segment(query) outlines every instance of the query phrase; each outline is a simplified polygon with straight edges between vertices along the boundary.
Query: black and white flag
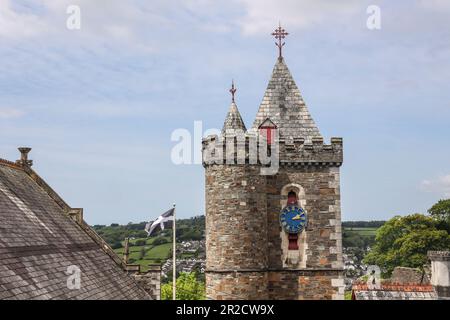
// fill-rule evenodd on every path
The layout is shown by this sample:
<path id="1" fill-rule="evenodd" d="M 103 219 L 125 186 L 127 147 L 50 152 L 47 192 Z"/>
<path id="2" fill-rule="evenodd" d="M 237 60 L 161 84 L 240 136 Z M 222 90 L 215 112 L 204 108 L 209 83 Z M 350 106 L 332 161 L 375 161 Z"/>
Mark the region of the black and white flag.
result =
<path id="1" fill-rule="evenodd" d="M 151 235 L 153 231 L 159 227 L 162 231 L 166 228 L 171 228 L 173 223 L 174 216 L 174 212 L 175 208 L 172 208 L 164 213 L 160 216 L 154 221 L 150 221 L 150 222 L 146 224 L 145 229 L 149 236 Z"/>

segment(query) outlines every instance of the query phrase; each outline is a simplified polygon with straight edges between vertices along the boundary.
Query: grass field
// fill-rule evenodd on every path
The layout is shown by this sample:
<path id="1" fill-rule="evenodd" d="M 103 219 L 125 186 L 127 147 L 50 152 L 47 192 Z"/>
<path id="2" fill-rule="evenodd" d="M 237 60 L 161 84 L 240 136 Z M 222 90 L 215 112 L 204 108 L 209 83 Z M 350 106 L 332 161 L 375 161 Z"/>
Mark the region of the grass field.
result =
<path id="1" fill-rule="evenodd" d="M 343 229 L 345 230 L 343 231 L 350 233 L 357 233 L 361 235 L 362 236 L 375 236 L 378 228 L 367 228 L 351 227 L 347 227 Z"/>
<path id="2" fill-rule="evenodd" d="M 165 243 L 153 246 L 154 238 L 150 238 L 146 239 L 144 238 L 142 239 L 138 239 L 130 240 L 130 244 L 133 244 L 129 248 L 129 258 L 132 264 L 137 264 L 141 265 L 141 270 L 146 271 L 149 264 L 162 264 L 168 258 L 171 251 L 172 246 L 172 242 Z M 133 245 L 139 240 L 146 240 L 146 246 L 137 246 Z M 124 248 L 120 248 L 114 250 L 122 259 Z M 141 252 L 143 247 L 145 247 L 145 255 L 141 260 Z M 170 242 L 170 237 L 166 239 Z"/>

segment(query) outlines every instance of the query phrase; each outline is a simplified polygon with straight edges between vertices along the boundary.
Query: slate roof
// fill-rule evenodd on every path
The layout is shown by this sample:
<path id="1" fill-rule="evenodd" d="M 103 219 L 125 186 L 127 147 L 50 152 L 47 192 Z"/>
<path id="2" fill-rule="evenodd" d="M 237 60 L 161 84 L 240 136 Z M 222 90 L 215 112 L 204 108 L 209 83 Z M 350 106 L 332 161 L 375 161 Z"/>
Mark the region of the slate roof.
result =
<path id="1" fill-rule="evenodd" d="M 268 118 L 276 125 L 279 130 L 279 136 L 288 140 L 292 138 L 305 138 L 306 141 L 311 141 L 311 138 L 321 136 L 320 132 L 310 114 L 298 88 L 283 58 L 279 58 L 276 63 L 262 101 L 253 124 L 252 130 L 257 130 L 262 123 Z"/>
<path id="2" fill-rule="evenodd" d="M 382 284 L 380 288 L 370 288 L 365 284 L 354 284 L 352 287 L 352 299 L 355 300 L 437 300 L 437 295 L 432 286 L 429 284 L 422 285 L 418 284 Z"/>
<path id="3" fill-rule="evenodd" d="M 31 168 L 0 159 L 0 299 L 149 299 L 148 295 L 136 283 L 133 278 L 125 273 L 120 265 L 120 260 L 106 243 L 83 221 L 77 222 L 68 215 L 70 208 Z M 77 266 L 81 272 L 80 289 L 68 289 L 68 266 Z"/>
<path id="4" fill-rule="evenodd" d="M 246 128 L 241 116 L 235 103 L 236 102 L 232 102 L 223 125 L 222 133 L 230 132 L 233 133 L 237 130 L 242 130 L 242 132 L 246 132 Z"/>

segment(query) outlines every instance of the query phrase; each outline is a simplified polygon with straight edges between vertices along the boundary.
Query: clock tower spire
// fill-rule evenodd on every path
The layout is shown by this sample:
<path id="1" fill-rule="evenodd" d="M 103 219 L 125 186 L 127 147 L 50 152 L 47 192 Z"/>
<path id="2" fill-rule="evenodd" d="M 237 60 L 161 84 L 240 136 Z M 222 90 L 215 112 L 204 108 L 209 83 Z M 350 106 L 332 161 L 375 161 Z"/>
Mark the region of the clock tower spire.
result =
<path id="1" fill-rule="evenodd" d="M 282 56 L 283 40 L 287 33 L 280 25 L 273 34 L 278 41 L 279 55 L 251 129 L 247 131 L 235 103 L 235 88 L 232 82 L 232 102 L 220 137 L 216 135 L 210 135 L 202 140 L 203 164 L 205 171 L 206 240 L 206 296 L 211 299 L 240 299 L 244 300 L 265 299 L 343 299 L 344 292 L 340 195 L 340 170 L 343 160 L 343 147 L 342 138 L 331 138 L 327 144 L 320 133 Z M 268 164 L 259 158 L 253 158 L 255 152 L 278 155 L 269 161 L 276 162 L 276 171 L 263 173 Z M 212 153 L 215 157 L 214 161 L 209 157 Z M 227 156 L 226 162 L 220 155 Z M 267 143 L 272 147 L 267 150 Z"/>

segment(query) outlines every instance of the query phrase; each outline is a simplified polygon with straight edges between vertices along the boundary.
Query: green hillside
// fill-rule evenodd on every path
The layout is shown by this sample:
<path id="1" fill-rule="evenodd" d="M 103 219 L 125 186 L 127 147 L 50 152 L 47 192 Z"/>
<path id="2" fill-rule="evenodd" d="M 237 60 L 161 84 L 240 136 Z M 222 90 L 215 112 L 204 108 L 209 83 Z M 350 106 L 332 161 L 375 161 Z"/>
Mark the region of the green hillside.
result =
<path id="1" fill-rule="evenodd" d="M 139 239 L 146 238 L 147 234 L 144 229 L 147 222 L 133 223 L 130 222 L 126 225 L 121 225 L 114 223 L 108 226 L 104 225 L 94 225 L 93 229 L 115 249 L 121 248 L 123 245 L 124 238 L 134 238 Z M 199 240 L 203 238 L 205 226 L 205 216 L 197 216 L 186 219 L 177 219 L 177 240 L 180 241 Z M 162 236 L 171 236 L 171 230 L 166 230 L 162 231 L 160 230 L 153 233 L 151 238 Z"/>
<path id="2" fill-rule="evenodd" d="M 93 226 L 94 230 L 109 243 L 118 255 L 122 257 L 125 238 L 130 237 L 130 251 L 129 262 L 135 264 L 140 264 L 145 270 L 149 264 L 162 264 L 172 255 L 172 230 L 170 229 L 155 232 L 151 237 L 147 237 L 147 233 L 144 230 L 146 222 L 130 223 L 126 225 L 112 224 L 108 226 L 102 225 L 97 225 Z M 345 221 L 343 224 L 343 247 L 356 247 L 363 250 L 374 243 L 376 231 L 385 221 Z M 185 241 L 200 240 L 204 238 L 205 220 L 205 216 L 198 216 L 193 218 L 177 220 L 177 242 Z M 193 256 L 193 254 L 183 253 L 179 258 L 188 258 Z"/>

